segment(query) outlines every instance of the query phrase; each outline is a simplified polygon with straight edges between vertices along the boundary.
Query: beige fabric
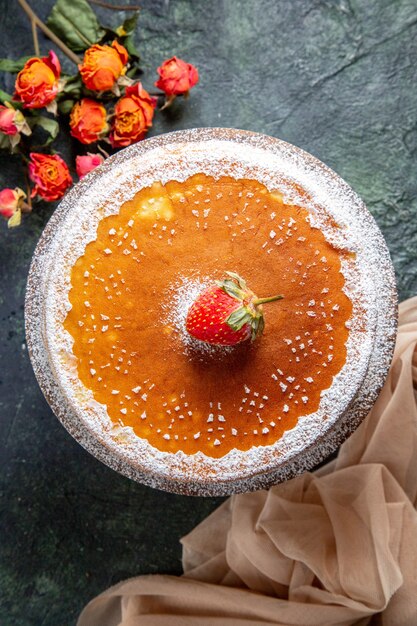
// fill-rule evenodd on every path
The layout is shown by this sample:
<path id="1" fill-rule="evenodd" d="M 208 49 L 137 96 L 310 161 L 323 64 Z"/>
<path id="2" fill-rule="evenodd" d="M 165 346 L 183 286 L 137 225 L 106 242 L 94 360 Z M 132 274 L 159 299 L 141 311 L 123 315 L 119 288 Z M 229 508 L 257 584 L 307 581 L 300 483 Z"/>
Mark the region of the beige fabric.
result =
<path id="1" fill-rule="evenodd" d="M 290 626 L 417 626 L 417 410 L 413 382 L 417 384 L 417 362 L 414 351 L 417 341 L 417 297 L 400 306 L 400 329 L 393 363 L 385 386 L 375 406 L 363 424 L 342 447 L 337 459 L 314 474 L 307 473 L 267 491 L 233 496 L 182 540 L 184 576 L 180 578 L 165 576 L 144 576 L 125 581 L 101 594 L 86 607 L 79 619 L 78 626 L 222 626 L 255 626 L 259 625 Z"/>

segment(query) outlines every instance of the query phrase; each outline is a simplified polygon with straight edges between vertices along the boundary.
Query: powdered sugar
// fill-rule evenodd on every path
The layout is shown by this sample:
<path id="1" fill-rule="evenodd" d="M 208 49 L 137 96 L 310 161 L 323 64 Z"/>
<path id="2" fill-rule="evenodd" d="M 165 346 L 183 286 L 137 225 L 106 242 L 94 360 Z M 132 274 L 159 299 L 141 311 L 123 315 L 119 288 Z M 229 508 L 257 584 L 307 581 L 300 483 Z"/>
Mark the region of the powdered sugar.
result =
<path id="1" fill-rule="evenodd" d="M 67 195 L 44 234 L 37 249 L 28 286 L 27 315 L 28 341 L 36 374 L 51 405 L 69 431 L 96 456 L 128 476 L 152 485 L 183 493 L 221 494 L 258 488 L 289 477 L 311 466 L 330 452 L 356 426 L 372 404 L 387 372 L 395 336 L 395 287 L 388 253 L 377 227 L 359 199 L 345 183 L 312 157 L 287 144 L 264 136 L 238 131 L 198 129 L 164 136 L 138 144 L 111 158 Z M 245 452 L 234 450 L 220 459 L 213 459 L 199 453 L 192 456 L 159 452 L 127 427 L 115 426 L 108 417 L 105 406 L 98 404 L 78 379 L 71 338 L 61 326 L 69 306 L 70 269 L 89 241 L 94 239 L 98 223 L 103 216 L 117 212 L 122 202 L 131 198 L 141 188 L 155 181 L 184 180 L 198 171 L 217 177 L 227 175 L 237 178 L 255 178 L 271 189 L 279 189 L 285 198 L 309 208 L 312 226 L 320 228 L 335 247 L 349 248 L 357 257 L 343 260 L 342 271 L 345 278 L 345 290 L 354 305 L 347 348 L 347 363 L 334 379 L 331 387 L 323 393 L 319 411 L 301 418 L 296 426 L 272 446 L 262 446 L 261 435 L 258 445 Z M 178 329 L 183 328 L 188 301 L 182 292 L 175 315 Z M 186 294 L 199 293 L 206 285 L 205 279 L 197 278 L 187 284 Z M 309 192 L 311 198 L 309 202 L 294 191 L 294 181 Z M 206 345 L 196 346 L 185 341 L 185 349 L 207 349 Z M 337 222 L 341 228 L 329 227 L 328 216 Z"/>
<path id="2" fill-rule="evenodd" d="M 199 295 L 212 284 L 212 280 L 208 277 L 185 277 L 179 277 L 177 284 L 171 286 L 170 293 L 165 298 L 167 303 L 165 306 L 166 317 L 162 322 L 173 326 L 178 333 L 186 354 L 192 352 L 194 358 L 203 357 L 210 355 L 213 357 L 223 355 L 231 352 L 233 348 L 228 346 L 223 346 L 211 345 L 193 338 L 186 330 L 186 319 L 189 308 Z"/>

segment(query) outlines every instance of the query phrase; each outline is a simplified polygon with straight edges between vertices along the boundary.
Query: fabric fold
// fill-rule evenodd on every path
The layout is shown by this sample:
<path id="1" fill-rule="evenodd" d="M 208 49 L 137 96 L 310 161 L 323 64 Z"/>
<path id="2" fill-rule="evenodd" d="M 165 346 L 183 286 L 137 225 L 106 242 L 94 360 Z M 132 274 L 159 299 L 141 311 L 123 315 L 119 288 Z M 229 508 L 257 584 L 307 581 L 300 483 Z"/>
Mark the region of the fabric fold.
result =
<path id="1" fill-rule="evenodd" d="M 184 577 L 143 576 L 120 583 L 91 601 L 80 615 L 78 626 L 194 625 L 279 626 L 415 626 L 417 622 L 417 415 L 415 388 L 417 384 L 417 297 L 400 305 L 399 331 L 393 362 L 385 385 L 373 409 L 359 428 L 341 447 L 337 459 L 313 473 L 306 473 L 269 490 L 232 496 L 182 540 Z"/>

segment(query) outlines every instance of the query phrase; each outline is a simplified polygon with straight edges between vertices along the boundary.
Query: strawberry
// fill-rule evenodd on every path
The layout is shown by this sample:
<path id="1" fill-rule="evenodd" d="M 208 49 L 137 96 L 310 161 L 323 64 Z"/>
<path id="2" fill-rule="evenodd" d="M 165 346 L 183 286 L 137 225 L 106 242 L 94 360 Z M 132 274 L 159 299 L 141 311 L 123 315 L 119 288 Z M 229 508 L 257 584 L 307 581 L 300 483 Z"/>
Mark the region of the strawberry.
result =
<path id="1" fill-rule="evenodd" d="M 249 339 L 253 340 L 263 332 L 264 322 L 262 304 L 276 300 L 283 299 L 281 295 L 259 299 L 247 286 L 245 281 L 237 274 L 233 272 L 226 272 L 228 277 L 222 281 L 217 281 L 201 293 L 188 310 L 186 321 L 186 329 L 191 336 L 206 343 L 233 346 Z"/>

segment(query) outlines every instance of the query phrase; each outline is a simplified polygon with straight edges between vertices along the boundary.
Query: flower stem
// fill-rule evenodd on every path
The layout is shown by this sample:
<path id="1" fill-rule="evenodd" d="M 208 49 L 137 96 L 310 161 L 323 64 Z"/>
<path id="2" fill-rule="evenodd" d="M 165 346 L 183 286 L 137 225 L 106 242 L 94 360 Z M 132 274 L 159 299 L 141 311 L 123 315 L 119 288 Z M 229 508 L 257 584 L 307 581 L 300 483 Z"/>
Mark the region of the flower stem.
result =
<path id="1" fill-rule="evenodd" d="M 142 8 L 141 7 L 136 5 L 112 5 L 105 2 L 101 0 L 88 0 L 89 4 L 94 4 L 102 7 L 108 9 L 120 11 L 138 11 Z"/>
<path id="2" fill-rule="evenodd" d="M 27 199 L 26 197 L 27 203 L 25 203 L 27 207 L 28 208 L 24 207 L 24 212 L 28 213 L 32 211 L 32 202 L 31 193 L 30 182 L 28 174 L 26 168 L 24 170 L 25 181 L 26 183 Z"/>
<path id="3" fill-rule="evenodd" d="M 32 33 L 34 48 L 35 54 L 38 58 L 40 55 L 40 51 L 38 37 L 37 32 L 37 28 L 35 20 L 32 17 L 31 21 Z"/>
<path id="4" fill-rule="evenodd" d="M 81 59 L 71 50 L 63 43 L 61 39 L 54 34 L 34 12 L 28 3 L 24 0 L 17 0 L 18 3 L 24 11 L 31 21 L 33 30 L 33 23 L 42 30 L 47 37 L 56 44 L 65 55 L 77 65 L 81 63 Z"/>
<path id="5" fill-rule="evenodd" d="M 265 298 L 255 299 L 253 302 L 254 305 L 259 305 L 270 302 L 278 300 L 283 299 L 284 296 L 280 295 L 276 295 L 278 296 L 267 297 Z"/>

